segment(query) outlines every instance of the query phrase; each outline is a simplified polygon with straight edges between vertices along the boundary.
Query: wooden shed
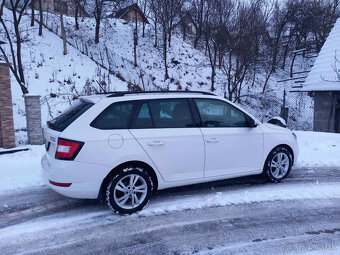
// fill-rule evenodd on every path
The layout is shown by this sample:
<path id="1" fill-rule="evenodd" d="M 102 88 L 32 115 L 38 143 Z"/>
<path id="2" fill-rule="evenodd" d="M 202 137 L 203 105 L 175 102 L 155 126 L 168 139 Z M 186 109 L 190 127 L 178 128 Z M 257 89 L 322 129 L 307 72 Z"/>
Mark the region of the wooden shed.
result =
<path id="1" fill-rule="evenodd" d="M 136 19 L 137 16 L 137 22 L 149 24 L 149 22 L 144 13 L 139 7 L 136 3 L 135 3 L 117 11 L 116 13 L 108 16 L 108 18 L 114 18 L 123 19 L 129 22 L 134 22 Z"/>
<path id="2" fill-rule="evenodd" d="M 314 109 L 313 130 L 316 131 L 340 133 L 340 17 L 334 26 L 315 61 L 314 65 L 309 73 L 303 86 L 298 91 L 310 92 L 308 94 L 314 98 Z"/>

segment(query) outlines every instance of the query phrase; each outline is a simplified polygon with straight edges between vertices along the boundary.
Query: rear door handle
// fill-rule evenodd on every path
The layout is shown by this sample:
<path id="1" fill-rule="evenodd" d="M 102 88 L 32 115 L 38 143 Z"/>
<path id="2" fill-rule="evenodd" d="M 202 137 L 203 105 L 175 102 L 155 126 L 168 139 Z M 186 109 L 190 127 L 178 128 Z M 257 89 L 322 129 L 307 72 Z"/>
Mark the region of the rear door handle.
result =
<path id="1" fill-rule="evenodd" d="M 219 139 L 215 138 L 207 138 L 205 141 L 208 143 L 214 143 L 219 142 Z"/>
<path id="2" fill-rule="evenodd" d="M 147 143 L 149 146 L 159 146 L 164 145 L 164 142 L 162 141 L 151 141 Z"/>

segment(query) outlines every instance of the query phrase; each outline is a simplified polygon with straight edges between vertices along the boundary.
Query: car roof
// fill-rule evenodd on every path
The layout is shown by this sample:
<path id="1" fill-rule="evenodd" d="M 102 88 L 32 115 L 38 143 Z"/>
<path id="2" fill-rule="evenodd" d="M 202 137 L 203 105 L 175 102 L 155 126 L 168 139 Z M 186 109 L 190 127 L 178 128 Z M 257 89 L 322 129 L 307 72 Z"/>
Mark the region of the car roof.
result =
<path id="1" fill-rule="evenodd" d="M 178 94 L 183 95 L 183 94 L 190 95 L 198 95 L 196 94 L 205 95 L 216 96 L 216 95 L 210 92 L 200 91 L 138 91 L 134 92 L 128 91 L 117 91 L 119 92 L 114 92 L 106 96 L 109 97 L 116 97 L 129 96 L 133 95 L 136 96 L 155 95 L 167 95 L 171 94 L 174 95 Z"/>

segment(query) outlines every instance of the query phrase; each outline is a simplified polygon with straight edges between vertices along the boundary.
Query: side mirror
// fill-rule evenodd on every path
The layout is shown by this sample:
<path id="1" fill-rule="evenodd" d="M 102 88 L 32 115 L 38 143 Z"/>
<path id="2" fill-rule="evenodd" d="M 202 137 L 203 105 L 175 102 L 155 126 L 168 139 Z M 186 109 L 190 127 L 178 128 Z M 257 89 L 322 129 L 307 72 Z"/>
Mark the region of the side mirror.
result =
<path id="1" fill-rule="evenodd" d="M 259 124 L 253 119 L 249 117 L 247 121 L 248 123 L 248 127 L 253 128 L 257 127 Z"/>
<path id="2" fill-rule="evenodd" d="M 275 117 L 271 118 L 268 122 L 270 124 L 276 125 L 282 127 L 286 128 L 287 126 L 286 122 L 283 118 L 279 117 Z"/>

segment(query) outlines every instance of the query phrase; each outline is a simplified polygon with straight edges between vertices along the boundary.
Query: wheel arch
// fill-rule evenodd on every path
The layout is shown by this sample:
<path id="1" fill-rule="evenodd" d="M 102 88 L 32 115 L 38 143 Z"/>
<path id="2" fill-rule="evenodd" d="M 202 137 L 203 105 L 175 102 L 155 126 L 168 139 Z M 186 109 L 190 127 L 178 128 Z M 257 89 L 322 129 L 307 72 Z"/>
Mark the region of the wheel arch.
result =
<path id="1" fill-rule="evenodd" d="M 294 152 L 292 148 L 292 147 L 287 144 L 280 144 L 276 146 L 270 150 L 265 159 L 264 165 L 264 167 L 270 154 L 276 149 L 280 147 L 282 147 L 286 149 L 291 153 L 292 157 L 292 163 L 293 165 L 295 161 L 295 157 Z"/>
<path id="2" fill-rule="evenodd" d="M 123 169 L 127 167 L 132 167 L 130 166 L 137 167 L 141 167 L 145 169 L 152 179 L 154 190 L 155 192 L 158 188 L 158 179 L 155 170 L 148 164 L 142 161 L 134 160 L 135 161 L 131 161 L 125 162 L 117 166 L 111 170 L 103 180 L 99 190 L 98 199 L 101 201 L 105 201 L 105 199 L 106 189 L 112 176 L 113 176 Z"/>

